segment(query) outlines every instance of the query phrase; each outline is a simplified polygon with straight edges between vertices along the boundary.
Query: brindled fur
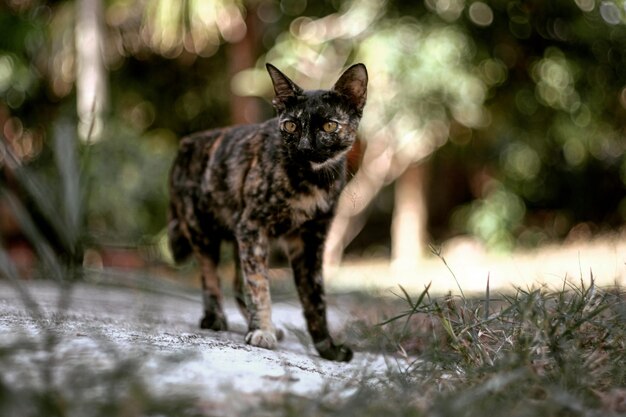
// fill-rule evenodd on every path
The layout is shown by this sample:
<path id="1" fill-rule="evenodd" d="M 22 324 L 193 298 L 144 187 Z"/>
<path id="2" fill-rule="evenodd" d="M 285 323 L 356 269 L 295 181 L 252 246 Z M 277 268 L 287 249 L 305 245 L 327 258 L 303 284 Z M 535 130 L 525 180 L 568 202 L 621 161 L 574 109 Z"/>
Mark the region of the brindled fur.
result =
<path id="1" fill-rule="evenodd" d="M 362 63 L 349 67 L 331 90 L 305 91 L 269 63 L 267 67 L 276 95 L 273 102 L 278 117 L 259 124 L 237 126 L 197 133 L 182 139 L 170 176 L 170 193 L 169 236 L 173 254 L 177 261 L 182 261 L 193 253 L 201 268 L 204 309 L 201 327 L 216 330 L 227 330 L 217 269 L 221 241 L 233 239 L 239 258 L 238 272 L 235 284 L 237 302 L 250 327 L 245 339 L 248 344 L 273 349 L 280 337 L 271 320 L 271 306 L 268 277 L 269 240 L 281 239 L 285 244 L 310 335 L 319 354 L 326 359 L 349 362 L 353 352 L 347 347 L 334 342 L 328 331 L 322 272 L 322 256 L 324 243 L 340 193 L 346 182 L 346 155 L 354 143 L 366 98 L 367 72 Z"/>

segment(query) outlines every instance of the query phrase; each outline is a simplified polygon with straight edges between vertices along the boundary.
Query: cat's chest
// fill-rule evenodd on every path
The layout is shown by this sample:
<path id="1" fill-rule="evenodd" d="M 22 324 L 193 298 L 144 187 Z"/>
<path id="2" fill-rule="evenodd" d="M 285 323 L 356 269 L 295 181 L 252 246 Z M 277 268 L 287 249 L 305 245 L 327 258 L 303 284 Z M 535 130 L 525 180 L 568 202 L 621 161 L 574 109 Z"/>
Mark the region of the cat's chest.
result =
<path id="1" fill-rule="evenodd" d="M 278 193 L 269 198 L 266 202 L 263 218 L 263 224 L 268 228 L 270 235 L 279 236 L 292 231 L 296 229 L 306 222 L 314 219 L 331 211 L 333 207 L 335 196 L 331 190 L 312 187 L 304 192 L 287 192 L 281 195 Z"/>
<path id="2" fill-rule="evenodd" d="M 309 193 L 296 194 L 289 199 L 288 202 L 290 210 L 290 216 L 293 223 L 297 225 L 301 224 L 313 218 L 321 213 L 327 213 L 331 209 L 333 202 L 333 198 L 328 190 L 317 188 L 312 188 Z"/>

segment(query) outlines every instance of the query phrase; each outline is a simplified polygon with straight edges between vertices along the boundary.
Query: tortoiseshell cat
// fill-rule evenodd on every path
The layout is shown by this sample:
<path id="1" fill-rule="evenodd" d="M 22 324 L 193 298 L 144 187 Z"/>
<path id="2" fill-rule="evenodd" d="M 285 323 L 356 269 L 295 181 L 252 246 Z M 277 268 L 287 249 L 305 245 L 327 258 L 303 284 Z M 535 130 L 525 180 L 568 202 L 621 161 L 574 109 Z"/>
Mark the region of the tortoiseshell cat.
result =
<path id="1" fill-rule="evenodd" d="M 311 337 L 318 352 L 324 358 L 337 361 L 350 361 L 353 352 L 347 347 L 335 344 L 328 331 L 322 272 L 322 256 L 325 239 L 340 193 L 346 182 L 346 155 L 353 145 L 365 103 L 368 77 L 364 64 L 356 64 L 345 71 L 331 90 L 305 91 L 269 63 L 267 69 L 272 80 L 276 96 L 272 101 L 278 117 L 259 124 L 237 126 L 197 133 L 183 139 L 171 172 L 169 236 L 175 259 L 180 262 L 193 252 L 201 267 L 204 309 L 201 328 L 220 330 L 227 329 L 217 268 L 221 240 L 235 240 L 239 259 L 235 289 L 238 305 L 248 322 L 249 330 L 244 340 L 251 345 L 272 349 L 280 338 L 271 320 L 271 306 L 268 277 L 269 239 L 281 238 L 284 242 Z"/>

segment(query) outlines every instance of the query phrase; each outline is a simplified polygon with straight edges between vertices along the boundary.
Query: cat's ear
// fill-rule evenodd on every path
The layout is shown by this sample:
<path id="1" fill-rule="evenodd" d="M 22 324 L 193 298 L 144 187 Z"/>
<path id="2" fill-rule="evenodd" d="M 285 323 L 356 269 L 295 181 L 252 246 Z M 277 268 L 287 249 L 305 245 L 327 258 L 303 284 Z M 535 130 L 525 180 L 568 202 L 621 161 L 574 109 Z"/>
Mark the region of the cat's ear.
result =
<path id="1" fill-rule="evenodd" d="M 365 105 L 367 97 L 367 91 L 368 75 L 365 65 L 360 63 L 352 66 L 345 71 L 334 85 L 333 90 L 343 95 L 360 111 L 362 111 Z"/>
<path id="2" fill-rule="evenodd" d="M 284 108 L 285 102 L 303 93 L 303 90 L 279 70 L 271 64 L 267 63 L 266 66 L 268 72 L 271 78 L 276 96 L 272 101 L 273 104 L 277 109 Z"/>

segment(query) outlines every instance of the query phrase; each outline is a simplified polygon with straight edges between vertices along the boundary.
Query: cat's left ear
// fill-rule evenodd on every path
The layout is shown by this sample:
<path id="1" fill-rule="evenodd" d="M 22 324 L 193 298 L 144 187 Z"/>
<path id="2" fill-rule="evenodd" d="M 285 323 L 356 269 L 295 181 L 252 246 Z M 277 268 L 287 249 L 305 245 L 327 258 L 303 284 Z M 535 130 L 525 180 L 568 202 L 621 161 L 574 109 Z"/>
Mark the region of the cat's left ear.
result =
<path id="1" fill-rule="evenodd" d="M 272 101 L 272 104 L 278 109 L 282 109 L 287 101 L 303 93 L 303 90 L 279 70 L 271 64 L 267 63 L 266 66 L 268 72 L 272 80 L 276 96 Z"/>
<path id="2" fill-rule="evenodd" d="M 367 90 L 368 76 L 366 68 L 364 64 L 360 63 L 352 66 L 345 71 L 334 85 L 333 90 L 348 98 L 351 103 L 360 111 L 362 111 L 365 105 L 367 97 Z"/>

